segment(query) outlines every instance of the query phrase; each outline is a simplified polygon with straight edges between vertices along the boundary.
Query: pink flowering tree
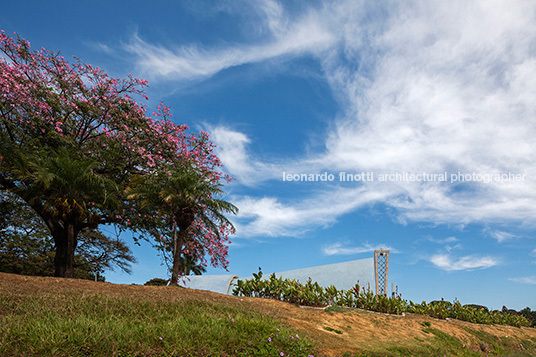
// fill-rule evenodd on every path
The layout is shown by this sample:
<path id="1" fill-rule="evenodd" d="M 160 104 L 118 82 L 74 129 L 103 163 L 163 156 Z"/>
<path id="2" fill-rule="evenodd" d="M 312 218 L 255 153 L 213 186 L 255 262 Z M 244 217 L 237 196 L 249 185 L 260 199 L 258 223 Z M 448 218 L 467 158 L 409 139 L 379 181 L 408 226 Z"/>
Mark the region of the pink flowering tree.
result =
<path id="1" fill-rule="evenodd" d="M 226 214 L 237 214 L 237 207 L 224 200 L 221 181 L 230 182 L 231 178 L 220 171 L 221 163 L 219 159 L 214 153 L 214 146 L 207 133 L 202 131 L 197 135 L 184 136 L 176 130 L 181 129 L 170 121 L 171 115 L 168 107 L 160 104 L 152 115 L 159 119 L 163 135 L 170 140 L 180 137 L 181 155 L 174 156 L 171 160 L 167 158 L 160 158 L 151 164 L 147 170 L 134 175 L 125 191 L 131 210 L 137 213 L 130 218 L 132 226 L 143 236 L 151 236 L 166 260 L 171 252 L 171 282 L 175 284 L 181 276 L 188 273 L 188 264 L 199 262 L 200 267 L 207 267 L 209 262 L 214 267 L 228 268 L 228 254 L 229 236 L 235 232 L 233 225 L 227 218 Z"/>
<path id="2" fill-rule="evenodd" d="M 163 171 L 158 171 L 152 174 L 139 176 L 132 180 L 130 185 L 127 189 L 127 197 L 136 201 L 139 206 L 137 212 L 157 212 L 161 219 L 154 220 L 153 223 L 161 222 L 161 225 L 152 225 L 152 231 L 156 239 L 160 239 L 160 245 L 164 253 L 171 250 L 172 254 L 171 284 L 176 284 L 179 277 L 185 274 L 184 261 L 201 261 L 202 267 L 207 265 L 205 258 L 206 252 L 211 257 L 211 265 L 227 268 L 227 237 L 234 232 L 234 228 L 230 221 L 226 218 L 226 214 L 236 214 L 238 210 L 234 205 L 221 198 L 223 195 L 222 186 L 219 181 L 213 177 L 213 172 L 209 171 L 205 172 L 194 164 L 180 166 L 176 169 L 169 168 Z"/>
<path id="3" fill-rule="evenodd" d="M 156 207 L 144 208 L 143 214 L 132 208 L 140 205 L 126 199 L 125 189 L 140 177 L 162 175 L 169 170 L 192 167 L 215 183 L 225 178 L 221 172 L 221 164 L 206 133 L 189 134 L 187 125 L 175 125 L 169 119 L 169 108 L 160 106 L 152 117 L 147 115 L 145 106 L 135 98 L 146 99 L 146 81 L 130 77 L 121 80 L 110 77 L 100 69 L 76 60 L 70 63 L 59 54 L 44 49 L 32 50 L 28 41 L 20 38 L 11 38 L 2 31 L 0 35 L 0 158 L 0 188 L 8 190 L 21 198 L 43 219 L 53 236 L 55 245 L 55 276 L 72 277 L 75 252 L 78 234 L 84 229 L 97 227 L 102 224 L 114 224 L 124 229 L 146 232 L 154 231 L 165 220 Z M 203 238 L 195 241 L 212 257 L 214 264 L 226 262 L 227 247 L 224 243 L 231 231 L 223 229 L 226 233 L 214 239 Z M 208 228 L 200 224 L 199 233 Z"/>

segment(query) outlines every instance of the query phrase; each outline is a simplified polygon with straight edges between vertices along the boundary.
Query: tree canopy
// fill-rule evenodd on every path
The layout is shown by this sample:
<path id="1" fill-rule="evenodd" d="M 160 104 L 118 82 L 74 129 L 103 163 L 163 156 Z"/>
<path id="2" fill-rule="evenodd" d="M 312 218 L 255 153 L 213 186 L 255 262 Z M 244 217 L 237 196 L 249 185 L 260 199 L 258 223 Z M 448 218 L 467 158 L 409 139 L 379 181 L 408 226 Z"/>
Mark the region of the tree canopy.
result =
<path id="1" fill-rule="evenodd" d="M 227 268 L 226 253 L 226 237 L 234 231 L 234 227 L 224 214 L 230 213 L 235 214 L 238 210 L 234 205 L 222 199 L 223 192 L 220 183 L 212 178 L 210 172 L 203 172 L 190 167 L 184 166 L 153 174 L 140 176 L 132 180 L 131 184 L 127 189 L 127 197 L 136 200 L 139 204 L 136 211 L 143 212 L 146 208 L 150 211 L 156 210 L 165 220 L 155 220 L 163 225 L 152 226 L 154 236 L 159 236 L 164 246 L 172 245 L 172 272 L 171 283 L 177 283 L 179 276 L 186 274 L 187 262 L 200 260 L 204 263 L 204 255 L 207 250 L 213 258 L 211 262 L 214 266 L 221 265 Z M 169 234 L 169 227 L 172 227 L 172 234 Z"/>
<path id="2" fill-rule="evenodd" d="M 146 208 L 143 214 L 134 208 L 135 203 L 126 199 L 125 190 L 138 177 L 161 175 L 186 167 L 202 174 L 205 179 L 214 184 L 228 178 L 221 172 L 221 162 L 213 151 L 213 145 L 206 132 L 191 133 L 186 125 L 177 125 L 172 122 L 168 106 L 159 105 L 150 117 L 141 101 L 147 98 L 145 88 L 148 82 L 130 76 L 122 80 L 109 77 L 104 71 L 76 59 L 71 63 L 58 53 L 42 49 L 32 50 L 29 42 L 19 37 L 9 37 L 2 31 L 0 35 L 0 102 L 0 189 L 5 189 L 18 196 L 41 217 L 53 237 L 55 249 L 55 276 L 73 277 L 74 255 L 80 231 L 96 229 L 100 224 L 110 224 L 147 235 L 154 231 L 155 221 L 166 221 L 156 207 Z M 200 242 L 214 264 L 227 265 L 227 237 L 232 231 L 221 221 L 224 226 L 216 238 Z M 198 215 L 195 219 L 201 232 L 205 228 L 212 230 Z"/>
<path id="3" fill-rule="evenodd" d="M 0 192 L 0 271 L 10 273 L 27 275 L 48 276 L 54 275 L 54 242 L 46 226 L 40 217 L 22 201 L 8 192 Z M 131 270 L 130 264 L 135 262 L 132 253 L 126 244 L 118 238 L 108 237 L 97 230 L 83 230 L 78 237 L 79 243 L 75 252 L 73 278 L 104 280 L 104 271 L 117 267 L 128 274 Z"/>

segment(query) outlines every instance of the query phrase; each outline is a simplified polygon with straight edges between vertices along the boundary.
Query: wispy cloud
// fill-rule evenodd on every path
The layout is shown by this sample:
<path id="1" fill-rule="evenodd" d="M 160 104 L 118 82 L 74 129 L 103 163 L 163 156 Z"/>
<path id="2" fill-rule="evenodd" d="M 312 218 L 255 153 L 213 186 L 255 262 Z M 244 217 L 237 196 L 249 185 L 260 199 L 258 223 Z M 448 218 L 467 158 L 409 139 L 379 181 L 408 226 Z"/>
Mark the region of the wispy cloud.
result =
<path id="1" fill-rule="evenodd" d="M 298 14 L 287 12 L 282 2 L 267 0 L 251 3 L 261 18 L 255 41 L 209 47 L 196 43 L 168 47 L 146 41 L 136 34 L 125 47 L 133 55 L 140 71 L 154 78 L 183 81 L 207 78 L 227 68 L 279 58 L 290 59 L 312 55 L 321 64 L 324 77 L 340 105 L 339 114 L 324 137 L 324 152 L 293 159 L 281 158 L 273 162 L 264 162 L 255 157 L 255 145 L 246 134 L 229 127 L 215 127 L 212 134 L 220 149 L 219 154 L 227 168 L 241 183 L 250 186 L 266 180 L 280 180 L 281 172 L 318 172 L 322 170 L 353 172 L 370 171 L 377 174 L 399 172 L 455 174 L 524 174 L 524 180 L 501 182 L 425 182 L 421 181 L 369 182 L 339 189 L 329 184 L 306 197 L 296 197 L 291 204 L 282 197 L 240 197 L 241 216 L 238 220 L 243 235 L 297 235 L 309 228 L 334 223 L 338 216 L 373 202 L 380 202 L 395 209 L 401 221 L 421 221 L 452 224 L 485 223 L 521 223 L 536 226 L 536 163 L 532 158 L 536 156 L 535 136 L 536 98 L 536 3 L 523 1 L 505 2 L 474 1 L 470 2 L 401 2 L 394 6 L 382 2 L 328 1 L 320 8 L 311 8 Z M 506 232 L 496 231 L 494 236 L 500 243 L 513 237 Z M 448 266 L 445 256 L 436 256 L 436 263 Z M 456 267 L 467 263 L 458 260 Z M 344 196 L 331 194 L 344 191 Z"/>
<path id="2" fill-rule="evenodd" d="M 536 285 L 536 275 L 534 276 L 523 277 L 513 278 L 508 279 L 510 280 L 519 283 L 523 284 Z"/>
<path id="3" fill-rule="evenodd" d="M 322 249 L 322 253 L 329 256 L 334 255 L 351 255 L 370 252 L 381 249 L 389 250 L 391 252 L 396 252 L 396 250 L 388 245 L 384 244 L 374 244 L 374 245 L 366 243 L 361 246 L 351 246 L 345 245 L 342 243 L 338 242 L 330 245 L 324 246 Z"/>
<path id="4" fill-rule="evenodd" d="M 400 214 L 410 220 L 444 223 L 486 221 L 521 221 L 534 223 L 536 188 L 531 178 L 536 172 L 536 165 L 527 160 L 536 150 L 532 143 L 536 128 L 529 123 L 534 116 L 536 107 L 527 94 L 536 92 L 536 56 L 527 46 L 535 30 L 534 5 L 518 2 L 512 7 L 508 4 L 482 2 L 441 4 L 428 2 L 405 2 L 396 8 L 385 22 L 383 30 L 366 32 L 367 41 L 345 37 L 345 45 L 353 50 L 323 60 L 326 75 L 334 91 L 346 100 L 346 116 L 328 137 L 326 158 L 342 169 L 356 169 L 379 172 L 454 173 L 460 172 L 492 174 L 501 173 L 525 173 L 529 179 L 520 182 L 455 184 L 412 182 L 399 182 L 400 195 L 388 198 L 387 204 L 399 209 Z M 362 73 L 351 66 L 358 62 L 370 62 L 370 73 Z"/>
<path id="5" fill-rule="evenodd" d="M 490 236 L 496 239 L 499 243 L 516 238 L 517 236 L 511 233 L 506 232 L 497 230 L 491 230 L 488 232 Z"/>
<path id="6" fill-rule="evenodd" d="M 454 250 L 458 249 L 462 249 L 462 244 L 460 243 L 458 238 L 451 236 L 452 237 L 442 238 L 435 238 L 431 236 L 430 236 L 426 238 L 426 241 L 441 245 L 443 246 L 442 249 L 448 253 L 449 253 Z"/>
<path id="7" fill-rule="evenodd" d="M 429 236 L 431 237 L 427 237 L 427 240 L 434 243 L 441 244 L 446 244 L 458 242 L 459 240 L 458 238 L 451 236 L 452 237 L 442 238 L 436 238 Z"/>
<path id="8" fill-rule="evenodd" d="M 114 48 L 108 45 L 101 42 L 95 42 L 93 43 L 88 43 L 87 45 L 93 48 L 97 51 L 110 55 L 114 55 L 116 51 Z"/>
<path id="9" fill-rule="evenodd" d="M 216 144 L 216 153 L 224 165 L 226 171 L 233 175 L 242 184 L 247 186 L 256 184 L 265 180 L 280 179 L 281 175 L 276 164 L 261 162 L 250 156 L 248 148 L 251 140 L 246 134 L 229 128 L 224 126 L 212 126 L 204 128 L 210 133 L 212 141 Z"/>
<path id="10" fill-rule="evenodd" d="M 323 16 L 344 45 L 318 55 L 333 91 L 340 99 L 345 115 L 328 134 L 324 154 L 300 158 L 307 163 L 307 172 L 317 172 L 323 169 L 348 172 L 371 171 L 377 173 L 409 172 L 420 173 L 480 173 L 484 174 L 523 173 L 528 179 L 517 182 L 446 182 L 404 182 L 366 183 L 355 190 L 375 192 L 388 205 L 397 209 L 401 220 L 464 224 L 475 222 L 522 222 L 536 225 L 536 186 L 530 178 L 536 176 L 536 164 L 526 158 L 536 155 L 533 139 L 536 135 L 536 127 L 530 124 L 536 112 L 536 107 L 528 93 L 536 94 L 536 58 L 527 45 L 528 38 L 536 30 L 534 12 L 524 8 L 526 3 L 506 8 L 487 3 L 471 4 L 454 3 L 447 6 L 435 3 L 401 4 L 382 25 L 383 29 L 367 23 L 354 5 L 342 1 Z M 238 167 L 248 182 L 276 177 L 283 171 L 301 170 L 297 162 L 285 161 L 269 165 L 270 174 L 255 175 L 256 170 L 244 170 L 243 167 L 268 167 L 259 163 L 247 166 L 237 164 L 242 156 L 233 156 L 230 167 Z M 513 237 L 508 232 L 495 231 L 494 236 L 500 243 Z M 488 33 L 491 23 L 494 30 Z"/>
<path id="11" fill-rule="evenodd" d="M 260 198 L 248 197 L 233 197 L 233 202 L 240 210 L 234 222 L 237 229 L 237 236 L 241 237 L 262 236 L 299 236 L 312 229 L 327 226 L 334 223 L 338 217 L 366 204 L 382 201 L 386 198 L 379 193 L 340 188 L 334 188 L 330 190 L 324 191 L 315 196 L 289 204 L 274 197 L 264 197 Z"/>
<path id="12" fill-rule="evenodd" d="M 450 271 L 470 270 L 490 268 L 499 264 L 499 259 L 489 256 L 480 257 L 473 255 L 466 256 L 454 259 L 448 254 L 438 254 L 431 257 L 430 261 L 437 267 L 443 270 Z"/>
<path id="13" fill-rule="evenodd" d="M 298 18 L 288 19 L 280 4 L 274 1 L 260 1 L 257 10 L 263 13 L 266 27 L 270 34 L 258 39 L 255 44 L 237 44 L 233 46 L 221 47 L 208 47 L 197 44 L 180 45 L 172 50 L 166 46 L 150 43 L 142 39 L 138 34 L 134 34 L 129 42 L 125 45 L 125 49 L 135 56 L 136 65 L 141 73 L 155 79 L 193 80 L 209 77 L 225 69 L 250 63 L 256 63 L 280 57 L 294 57 L 309 54 L 316 54 L 330 47 L 337 42 L 337 38 L 327 29 L 320 13 L 312 11 L 303 14 Z"/>

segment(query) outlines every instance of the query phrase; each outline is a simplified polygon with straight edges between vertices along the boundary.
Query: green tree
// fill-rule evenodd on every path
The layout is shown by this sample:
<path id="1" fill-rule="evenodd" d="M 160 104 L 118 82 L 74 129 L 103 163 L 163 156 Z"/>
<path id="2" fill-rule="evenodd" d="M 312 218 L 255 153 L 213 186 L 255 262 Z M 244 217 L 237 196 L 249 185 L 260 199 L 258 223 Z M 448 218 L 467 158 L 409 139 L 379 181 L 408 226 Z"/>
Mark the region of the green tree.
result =
<path id="1" fill-rule="evenodd" d="M 33 212 L 29 209 L 25 207 L 11 195 L 0 192 L 0 271 L 10 273 L 27 275 L 48 276 L 52 276 L 54 272 L 54 249 L 53 242 L 47 229 L 40 218 Z"/>
<path id="2" fill-rule="evenodd" d="M 147 209 L 151 211 L 158 207 L 162 225 L 154 228 L 153 235 L 162 239 L 171 232 L 172 259 L 171 284 L 177 284 L 179 276 L 186 274 L 186 261 L 195 262 L 203 258 L 204 246 L 208 246 L 212 249 L 224 249 L 216 243 L 229 230 L 234 230 L 232 223 L 226 218 L 225 214 L 235 214 L 239 211 L 236 206 L 220 198 L 224 194 L 221 184 L 212 178 L 211 172 L 202 172 L 194 167 L 186 165 L 178 169 L 170 169 L 166 172 L 159 172 L 152 175 L 146 175 L 135 178 L 127 189 L 127 197 L 139 203 L 139 210 Z M 200 244 L 199 239 L 211 240 L 212 244 Z"/>
<path id="3" fill-rule="evenodd" d="M 104 176 L 98 174 L 94 171 L 98 166 L 97 162 L 83 159 L 74 153 L 63 148 L 39 156 L 33 154 L 31 158 L 24 157 L 26 162 L 17 170 L 13 170 L 21 181 L 32 183 L 24 188 L 15 190 L 33 209 L 43 220 L 50 232 L 54 240 L 55 252 L 55 276 L 73 276 L 75 250 L 77 246 L 79 233 L 85 230 L 96 230 L 101 220 L 101 209 L 110 209 L 118 207 L 117 198 L 118 191 L 115 183 Z M 100 202 L 99 208 L 95 202 Z"/>
<path id="4" fill-rule="evenodd" d="M 181 270 L 184 275 L 201 275 L 206 272 L 206 268 L 201 264 L 200 265 L 199 261 L 190 255 L 183 255 L 180 259 L 179 266 L 179 270 L 180 272 Z"/>
<path id="5" fill-rule="evenodd" d="M 153 117 L 147 116 L 146 108 L 134 98 L 147 98 L 143 89 L 148 82 L 130 77 L 121 80 L 110 77 L 100 69 L 77 60 L 70 63 L 57 53 L 44 50 L 32 51 L 28 42 L 20 38 L 13 39 L 0 30 L 0 137 L 0 189 L 9 191 L 19 197 L 41 217 L 53 238 L 55 250 L 55 276 L 73 277 L 75 254 L 79 234 L 86 229 L 91 231 L 104 224 L 112 224 L 121 229 L 144 229 L 148 227 L 135 227 L 134 223 L 151 225 L 150 212 L 143 221 L 136 218 L 138 212 L 131 210 L 123 194 L 133 175 L 151 175 L 162 170 L 163 166 L 179 167 L 185 162 L 195 162 L 197 167 L 212 171 L 217 181 L 224 176 L 216 169 L 221 166 L 206 133 L 190 134 L 186 125 L 176 125 L 168 120 L 170 108 L 159 106 Z"/>
<path id="6" fill-rule="evenodd" d="M 168 280 L 159 278 L 154 278 L 144 283 L 145 286 L 165 286 L 168 284 Z"/>
<path id="7" fill-rule="evenodd" d="M 137 104 L 128 94 L 139 93 L 137 86 L 144 83 L 134 79 L 119 81 L 109 77 L 100 70 L 78 62 L 70 64 L 57 54 L 49 51 L 31 51 L 28 42 L 20 38 L 13 40 L 0 31 L 0 52 L 4 53 L 0 61 L 0 89 L 3 94 L 0 98 L 0 188 L 9 190 L 27 203 L 44 221 L 54 239 L 56 276 L 73 277 L 74 257 L 78 234 L 85 229 L 93 229 L 104 223 L 114 223 L 121 192 L 113 184 L 122 184 L 136 165 L 144 166 L 140 156 L 132 155 L 132 147 L 123 145 L 121 140 L 138 143 L 144 139 L 128 130 L 133 126 L 139 131 L 150 127 L 146 116 Z"/>
<path id="8" fill-rule="evenodd" d="M 131 264 L 137 262 L 129 248 L 124 242 L 117 238 L 111 238 L 105 235 L 100 230 L 83 230 L 80 235 L 80 241 L 76 253 L 80 256 L 89 264 L 96 280 L 103 275 L 106 270 L 112 270 L 116 267 L 127 273 L 131 274 Z"/>
<path id="9" fill-rule="evenodd" d="M 49 276 L 54 275 L 54 258 L 55 254 L 54 243 L 49 231 L 41 218 L 22 201 L 15 196 L 4 191 L 0 196 L 0 256 L 0 271 L 4 272 L 28 275 Z M 79 244 L 75 252 L 73 262 L 73 277 L 87 279 L 104 280 L 103 274 L 105 270 L 113 269 L 117 267 L 126 272 L 130 272 L 130 264 L 136 261 L 127 245 L 120 240 L 107 237 L 99 231 L 91 231 L 86 229 L 80 232 L 79 239 Z"/>
<path id="10" fill-rule="evenodd" d="M 179 265 L 179 271 L 183 275 L 201 275 L 206 273 L 206 268 L 200 259 L 192 255 L 188 255 L 183 252 L 180 258 Z M 172 273 L 173 265 L 173 245 L 165 245 L 161 244 L 156 247 L 161 251 L 162 257 L 168 268 L 170 274 Z M 171 264 L 167 263 L 171 261 Z"/>

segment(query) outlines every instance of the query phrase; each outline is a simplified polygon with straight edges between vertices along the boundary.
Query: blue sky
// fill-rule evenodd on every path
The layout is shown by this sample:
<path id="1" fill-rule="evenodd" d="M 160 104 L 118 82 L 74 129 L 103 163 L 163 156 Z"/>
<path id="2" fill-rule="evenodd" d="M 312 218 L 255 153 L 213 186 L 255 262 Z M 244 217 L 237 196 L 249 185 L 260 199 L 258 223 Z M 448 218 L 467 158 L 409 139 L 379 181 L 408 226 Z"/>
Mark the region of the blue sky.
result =
<path id="1" fill-rule="evenodd" d="M 536 103 L 536 3 L 524 1 L 387 2 L 383 1 L 231 1 L 136 1 L 122 2 L 100 1 L 1 1 L 0 27 L 9 34 L 16 32 L 36 46 L 62 52 L 65 57 L 77 56 L 119 78 L 129 74 L 149 80 L 149 109 L 163 100 L 171 107 L 175 121 L 210 133 L 228 173 L 237 179 L 227 186 L 228 198 L 241 209 L 233 220 L 238 230 L 230 247 L 230 272 L 245 277 L 261 267 L 267 273 L 371 257 L 375 248 L 391 249 L 389 281 L 397 284 L 404 297 L 415 301 L 441 299 L 483 304 L 493 308 L 536 308 Z M 130 275 L 110 271 L 106 280 L 119 283 L 143 283 L 151 278 L 167 276 L 155 251 L 147 243 L 138 248 L 125 236 L 139 261 Z M 283 181 L 284 174 L 333 174 L 333 181 Z M 375 175 L 371 181 L 340 182 L 339 173 Z M 459 177 L 475 173 L 480 175 L 461 183 Z M 209 273 L 223 274 L 223 270 L 209 269 Z M 502 180 L 500 175 L 519 175 Z"/>

